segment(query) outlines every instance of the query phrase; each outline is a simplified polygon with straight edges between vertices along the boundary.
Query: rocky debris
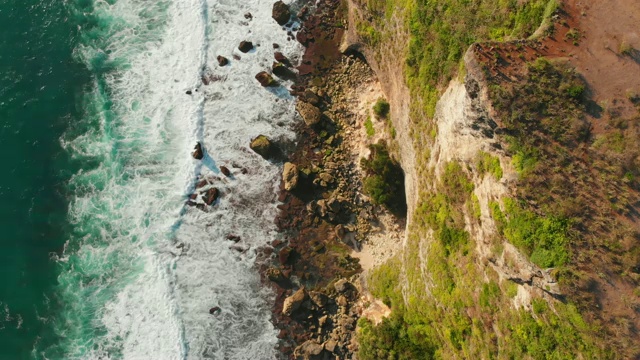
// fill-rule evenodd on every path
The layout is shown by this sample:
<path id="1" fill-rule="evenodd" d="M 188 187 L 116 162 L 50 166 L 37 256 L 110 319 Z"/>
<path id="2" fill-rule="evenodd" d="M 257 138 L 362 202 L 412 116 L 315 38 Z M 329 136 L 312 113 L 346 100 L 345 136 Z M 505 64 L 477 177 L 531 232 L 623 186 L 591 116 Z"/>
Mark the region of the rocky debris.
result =
<path id="1" fill-rule="evenodd" d="M 319 106 L 321 101 L 321 100 L 313 91 L 306 89 L 308 90 L 305 90 L 302 96 L 304 100 L 305 101 L 315 106 Z"/>
<path id="2" fill-rule="evenodd" d="M 222 67 L 227 65 L 229 62 L 229 60 L 225 57 L 220 55 L 216 57 L 219 65 L 220 66 Z"/>
<path id="3" fill-rule="evenodd" d="M 259 135 L 250 142 L 250 148 L 255 152 L 264 158 L 267 159 L 272 155 L 273 145 L 271 141 L 267 137 L 263 135 Z"/>
<path id="4" fill-rule="evenodd" d="M 294 190 L 297 185 L 299 176 L 299 172 L 297 167 L 295 164 L 288 162 L 284 163 L 283 175 L 284 189 L 288 191 Z"/>
<path id="5" fill-rule="evenodd" d="M 304 343 L 296 348 L 293 355 L 297 357 L 296 358 L 300 357 L 306 360 L 309 359 L 321 359 L 320 355 L 324 352 L 324 346 L 320 344 L 313 340 L 309 340 Z"/>
<path id="6" fill-rule="evenodd" d="M 285 56 L 284 56 L 282 52 L 280 52 L 278 51 L 274 53 L 274 57 L 276 61 L 285 65 L 286 66 L 291 67 L 292 65 L 289 59 Z"/>
<path id="7" fill-rule="evenodd" d="M 298 67 L 298 80 L 291 88 L 291 94 L 300 98 L 296 108 L 308 126 L 297 127 L 300 140 L 294 152 L 286 159 L 297 166 L 299 178 L 295 192 L 280 191 L 280 212 L 275 222 L 283 235 L 263 252 L 270 261 L 261 268 L 263 279 L 273 286 L 275 291 L 274 322 L 279 329 L 280 349 L 286 358 L 352 359 L 357 349 L 354 332 L 357 320 L 362 310 L 356 302 L 358 290 L 351 282 L 360 269 L 357 259 L 336 251 L 336 247 L 344 247 L 346 241 L 355 248 L 365 239 L 376 213 L 367 198 L 361 196 L 362 184 L 359 171 L 352 158 L 353 148 L 348 137 L 354 126 L 356 117 L 351 107 L 353 91 L 372 79 L 372 73 L 365 62 L 354 56 L 340 54 L 336 43 L 341 37 L 340 30 L 332 30 L 335 25 L 342 22 L 329 13 L 337 13 L 338 1 L 320 0 L 317 10 L 300 15 L 307 17 L 299 39 L 309 45 Z M 297 310 L 283 313 L 285 299 L 289 299 L 294 286 L 305 286 L 309 291 Z M 280 273 L 285 280 L 274 282 L 271 278 L 280 278 Z M 278 63 L 283 58 L 274 54 Z"/>
<path id="8" fill-rule="evenodd" d="M 322 114 L 319 108 L 309 103 L 302 101 L 298 101 L 296 105 L 296 109 L 303 119 L 306 125 L 310 127 L 318 124 L 321 120 Z"/>
<path id="9" fill-rule="evenodd" d="M 292 295 L 288 297 L 284 300 L 282 314 L 286 316 L 290 316 L 297 310 L 298 310 L 307 297 L 306 289 L 303 287 L 298 290 Z"/>
<path id="10" fill-rule="evenodd" d="M 271 87 L 278 86 L 278 82 L 268 73 L 264 71 L 262 71 L 255 76 L 256 80 L 264 87 Z"/>
<path id="11" fill-rule="evenodd" d="M 327 303 L 328 301 L 328 297 L 324 294 L 320 292 L 315 291 L 311 291 L 310 293 L 309 291 L 309 296 L 312 302 L 315 306 L 319 308 L 323 308 Z"/>
<path id="12" fill-rule="evenodd" d="M 253 43 L 250 41 L 242 41 L 239 45 L 238 49 L 242 52 L 244 53 L 248 53 L 250 51 L 254 48 Z"/>
<path id="13" fill-rule="evenodd" d="M 202 195 L 202 198 L 205 204 L 210 206 L 219 198 L 220 194 L 219 190 L 217 188 L 213 187 L 209 189 Z"/>
<path id="14" fill-rule="evenodd" d="M 338 344 L 337 343 L 336 341 L 332 340 L 328 340 L 324 345 L 325 350 L 331 353 L 334 353 Z"/>
<path id="15" fill-rule="evenodd" d="M 220 166 L 220 169 L 221 173 L 227 177 L 229 177 L 231 176 L 231 172 L 228 168 L 224 166 Z"/>
<path id="16" fill-rule="evenodd" d="M 270 280 L 274 282 L 279 282 L 284 280 L 283 272 L 279 269 L 274 267 L 270 267 L 270 268 L 266 270 L 266 274 L 269 279 Z"/>
<path id="17" fill-rule="evenodd" d="M 282 1 L 278 1 L 273 5 L 272 12 L 272 17 L 278 24 L 282 26 L 288 23 L 291 17 L 291 12 L 288 5 L 287 5 Z"/>
<path id="18" fill-rule="evenodd" d="M 199 142 L 197 142 L 192 153 L 192 157 L 197 160 L 199 160 L 203 159 L 204 155 L 203 149 L 201 143 Z"/>
<path id="19" fill-rule="evenodd" d="M 274 62 L 272 66 L 272 73 L 280 78 L 287 80 L 295 79 L 296 75 L 292 70 L 287 67 L 282 63 L 276 62 Z"/>

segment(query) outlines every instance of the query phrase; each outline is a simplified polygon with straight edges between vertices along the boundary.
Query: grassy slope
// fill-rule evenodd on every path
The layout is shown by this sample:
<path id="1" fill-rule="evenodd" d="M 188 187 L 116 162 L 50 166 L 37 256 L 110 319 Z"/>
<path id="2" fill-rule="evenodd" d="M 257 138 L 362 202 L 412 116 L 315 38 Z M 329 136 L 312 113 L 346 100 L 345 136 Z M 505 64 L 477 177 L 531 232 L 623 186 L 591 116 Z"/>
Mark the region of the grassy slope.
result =
<path id="1" fill-rule="evenodd" d="M 515 284 L 498 284 L 496 274 L 482 274 L 474 262 L 473 241 L 464 229 L 464 212 L 474 215 L 477 201 L 472 194 L 473 186 L 460 164 L 450 163 L 443 178 L 432 192 L 422 192 L 409 236 L 407 251 L 401 257 L 392 260 L 372 273 L 370 279 L 372 292 L 393 307 L 393 315 L 377 327 L 362 319 L 359 337 L 361 345 L 360 359 L 417 359 L 461 357 L 472 358 L 575 358 L 578 353 L 587 358 L 604 358 L 614 356 L 596 344 L 599 329 L 586 323 L 575 305 L 557 303 L 552 310 L 544 300 L 533 300 L 533 311 L 513 310 L 510 302 L 516 291 Z M 461 57 L 468 46 L 475 41 L 526 38 L 553 11 L 556 2 L 544 0 L 517 1 L 503 0 L 367 0 L 363 4 L 376 19 L 388 19 L 394 14 L 404 17 L 411 34 L 406 64 L 406 80 L 412 94 L 413 134 L 437 133 L 436 125 L 430 121 L 442 89 L 461 67 Z M 494 215 L 504 236 L 542 266 L 561 266 L 571 261 L 572 214 L 554 209 L 531 209 L 528 203 L 507 199 L 504 204 L 493 204 Z M 522 172 L 536 165 L 537 147 L 526 143 L 527 124 L 515 121 L 512 125 L 512 150 Z M 540 80 L 548 81 L 548 89 L 556 80 L 569 87 L 555 101 L 560 106 L 567 105 L 568 115 L 582 111 L 576 100 L 580 93 L 579 85 L 572 76 L 554 79 L 552 70 L 541 64 Z M 559 143 L 581 141 L 581 121 L 558 122 L 557 118 L 547 117 L 550 137 Z M 363 23 L 357 24 L 358 30 L 374 49 L 389 40 L 389 34 L 381 21 L 373 26 Z M 489 155 L 479 154 L 477 167 L 497 177 L 503 175 Z M 416 148 L 425 151 L 417 159 L 429 159 L 429 137 L 415 136 Z M 423 170 L 420 176 L 426 184 L 433 182 L 430 170 Z M 427 245 L 420 241 L 431 234 L 437 240 Z M 502 94 L 504 99 L 512 99 L 513 92 Z M 498 89 L 493 89 L 494 98 L 500 95 Z M 616 142 L 608 138 L 600 142 Z"/>

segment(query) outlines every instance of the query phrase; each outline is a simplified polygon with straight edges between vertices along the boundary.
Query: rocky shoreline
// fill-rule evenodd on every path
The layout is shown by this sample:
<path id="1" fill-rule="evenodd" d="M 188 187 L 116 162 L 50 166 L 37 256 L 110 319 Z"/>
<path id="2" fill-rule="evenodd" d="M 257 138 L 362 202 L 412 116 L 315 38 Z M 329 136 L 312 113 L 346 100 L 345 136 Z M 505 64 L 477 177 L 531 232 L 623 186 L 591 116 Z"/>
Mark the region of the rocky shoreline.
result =
<path id="1" fill-rule="evenodd" d="M 303 25 L 296 37 L 307 48 L 298 69 L 299 76 L 291 92 L 299 98 L 296 108 L 303 121 L 296 126 L 297 144 L 284 166 L 283 179 L 279 196 L 280 212 L 275 221 L 281 236 L 268 246 L 260 250 L 259 267 L 263 282 L 274 290 L 276 297 L 273 309 L 273 323 L 279 330 L 279 351 L 282 359 L 349 359 L 354 357 L 357 347 L 355 332 L 357 321 L 364 310 L 361 298 L 360 274 L 362 270 L 358 260 L 350 255 L 353 250 L 359 250 L 377 217 L 378 209 L 362 193 L 362 176 L 358 167 L 359 157 L 350 135 L 358 125 L 355 112 L 346 101 L 347 95 L 375 79 L 373 73 L 364 60 L 354 54 L 346 55 L 338 51 L 344 30 L 342 23 L 346 22 L 344 3 L 339 0 L 321 0 L 313 10 L 302 14 Z"/>

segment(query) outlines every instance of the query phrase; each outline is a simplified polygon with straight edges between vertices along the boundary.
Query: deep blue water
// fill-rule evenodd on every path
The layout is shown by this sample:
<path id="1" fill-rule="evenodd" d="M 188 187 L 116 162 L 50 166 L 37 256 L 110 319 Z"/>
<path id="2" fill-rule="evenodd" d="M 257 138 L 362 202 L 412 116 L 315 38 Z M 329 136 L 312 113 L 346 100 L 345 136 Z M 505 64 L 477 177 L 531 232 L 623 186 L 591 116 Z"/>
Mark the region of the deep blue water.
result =
<path id="1" fill-rule="evenodd" d="M 78 28 L 62 0 L 2 0 L 0 4 L 0 168 L 2 172 L 0 176 L 0 359 L 16 359 L 31 358 L 34 347 L 44 347 L 57 341 L 47 320 L 56 309 L 57 300 L 53 294 L 57 276 L 52 254 L 60 253 L 67 236 L 67 206 L 66 181 L 76 170 L 61 147 L 60 137 L 80 124 L 79 100 L 90 79 L 87 68 L 74 60 L 73 53 L 78 37 Z"/>

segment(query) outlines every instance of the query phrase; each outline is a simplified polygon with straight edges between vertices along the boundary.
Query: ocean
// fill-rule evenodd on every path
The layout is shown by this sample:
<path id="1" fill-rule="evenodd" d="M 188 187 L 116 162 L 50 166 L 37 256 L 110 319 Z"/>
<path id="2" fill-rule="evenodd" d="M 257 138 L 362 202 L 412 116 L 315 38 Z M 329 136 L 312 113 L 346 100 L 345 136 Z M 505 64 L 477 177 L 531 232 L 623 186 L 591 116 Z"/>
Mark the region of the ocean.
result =
<path id="1" fill-rule="evenodd" d="M 0 142 L 4 175 L 0 179 L 2 282 L 0 289 L 0 359 L 274 359 L 277 332 L 270 322 L 272 293 L 261 285 L 255 264 L 257 248 L 276 238 L 275 217 L 281 168 L 249 150 L 250 140 L 261 133 L 273 139 L 294 140 L 295 100 L 284 87 L 263 89 L 253 77 L 272 65 L 275 42 L 283 53 L 293 59 L 303 50 L 271 17 L 272 0 L 3 0 L 0 6 Z M 222 192 L 219 202 L 204 211 L 185 204 L 200 180 L 208 179 Z M 203 143 L 206 157 L 200 162 L 190 154 L 197 141 Z M 236 49 L 242 40 L 252 41 L 256 47 L 246 55 Z M 230 65 L 218 67 L 217 55 L 230 58 Z M 220 165 L 230 168 L 232 177 L 221 175 Z M 226 238 L 231 233 L 242 238 L 238 245 Z M 216 316 L 208 313 L 213 305 L 222 308 Z"/>

